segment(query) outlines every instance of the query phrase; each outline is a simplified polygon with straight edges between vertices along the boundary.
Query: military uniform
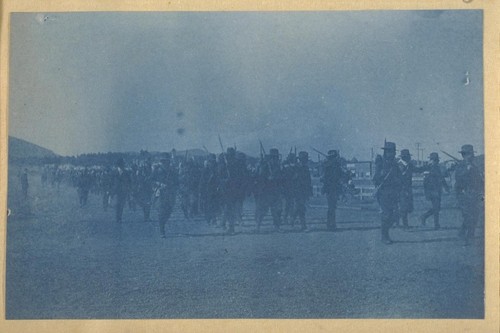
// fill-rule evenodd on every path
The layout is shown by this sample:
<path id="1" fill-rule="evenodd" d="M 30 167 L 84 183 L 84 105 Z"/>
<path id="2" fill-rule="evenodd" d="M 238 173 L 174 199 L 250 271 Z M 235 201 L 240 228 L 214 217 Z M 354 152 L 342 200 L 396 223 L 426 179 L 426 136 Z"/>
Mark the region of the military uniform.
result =
<path id="1" fill-rule="evenodd" d="M 295 209 L 295 188 L 294 184 L 297 172 L 296 157 L 295 153 L 290 153 L 289 155 L 283 164 L 283 187 L 284 205 L 284 209 L 283 220 L 285 225 L 289 223 L 293 225 L 295 221 L 294 217 Z"/>
<path id="2" fill-rule="evenodd" d="M 101 173 L 100 180 L 100 186 L 102 194 L 102 198 L 103 210 L 106 211 L 110 203 L 110 199 L 112 190 L 112 183 L 113 181 L 112 176 L 111 169 L 107 168 Z"/>
<path id="3" fill-rule="evenodd" d="M 132 183 L 130 172 L 125 169 L 125 163 L 123 159 L 119 159 L 116 164 L 117 168 L 114 173 L 113 178 L 113 193 L 116 197 L 115 214 L 116 222 L 121 224 L 122 220 L 123 210 L 130 192 Z"/>
<path id="4" fill-rule="evenodd" d="M 240 180 L 237 190 L 235 192 L 237 202 L 236 203 L 237 207 L 236 217 L 237 220 L 242 226 L 243 222 L 243 204 L 245 199 L 250 193 L 250 183 L 251 179 L 250 172 L 247 166 L 247 158 L 245 154 L 241 152 L 236 152 L 236 158 L 237 170 L 239 170 L 239 174 Z"/>
<path id="5" fill-rule="evenodd" d="M 293 192 L 294 204 L 295 210 L 291 220 L 294 220 L 297 216 L 301 224 L 301 230 L 307 230 L 305 214 L 306 214 L 306 206 L 307 200 L 313 195 L 312 188 L 312 183 L 311 176 L 308 164 L 308 159 L 309 157 L 307 152 L 301 151 L 303 152 L 299 152 L 299 163 L 294 170 L 296 170 L 295 175 L 293 178 Z"/>
<path id="6" fill-rule="evenodd" d="M 228 224 L 228 233 L 232 234 L 235 230 L 234 229 L 237 218 L 238 220 L 239 206 L 239 201 L 244 197 L 245 189 L 244 185 L 245 181 L 246 166 L 236 159 L 236 152 L 234 148 L 228 148 L 225 160 L 225 171 L 221 172 L 221 182 L 222 196 L 224 203 L 224 216 L 225 220 Z"/>
<path id="7" fill-rule="evenodd" d="M 327 197 L 328 206 L 327 219 L 327 230 L 334 231 L 337 229 L 336 216 L 337 202 L 339 197 L 342 193 L 342 188 L 343 172 L 340 161 L 339 155 L 337 150 L 329 150 L 327 159 L 323 164 L 324 172 L 323 176 L 321 179 L 323 186 L 322 191 Z"/>
<path id="8" fill-rule="evenodd" d="M 191 200 L 190 196 L 189 187 L 189 177 L 190 179 L 189 169 L 187 161 L 180 164 L 179 173 L 179 190 L 181 205 L 181 209 L 183 212 L 185 219 L 190 219 Z"/>
<path id="9" fill-rule="evenodd" d="M 136 200 L 140 207 L 142 208 L 145 222 L 150 221 L 150 213 L 152 204 L 153 188 L 153 174 L 151 159 L 147 159 L 138 169 L 136 175 Z"/>
<path id="10" fill-rule="evenodd" d="M 449 188 L 443 175 L 439 163 L 439 157 L 437 153 L 433 152 L 429 157 L 431 163 L 422 170 L 425 170 L 424 183 L 424 192 L 426 199 L 431 202 L 432 206 L 429 210 L 420 217 L 422 225 L 425 225 L 427 217 L 434 216 L 434 226 L 436 230 L 440 228 L 439 217 L 441 206 L 442 189 L 444 188 L 449 193 Z"/>
<path id="11" fill-rule="evenodd" d="M 475 161 L 473 145 L 463 145 L 460 152 L 464 159 L 456 166 L 455 173 L 455 189 L 459 205 L 462 213 L 463 221 L 459 236 L 464 239 L 467 245 L 474 237 L 475 229 L 481 215 L 482 204 L 484 197 L 484 175 L 482 170 Z"/>
<path id="12" fill-rule="evenodd" d="M 29 170 L 25 169 L 24 170 L 20 176 L 21 187 L 23 196 L 23 199 L 27 199 L 28 195 L 29 182 L 28 181 L 28 171 Z"/>
<path id="13" fill-rule="evenodd" d="M 91 176 L 87 168 L 85 168 L 83 172 L 80 175 L 78 181 L 77 189 L 79 200 L 80 207 L 82 207 L 86 206 L 88 198 L 88 196 L 91 186 Z"/>
<path id="14" fill-rule="evenodd" d="M 217 169 L 216 157 L 214 154 L 210 154 L 203 168 L 199 184 L 199 188 L 201 204 L 204 214 L 206 220 L 209 225 L 215 225 L 216 223 L 217 213 L 219 209 L 219 192 L 218 194 L 219 179 Z"/>
<path id="15" fill-rule="evenodd" d="M 283 176 L 279 158 L 279 153 L 278 149 L 270 149 L 270 154 L 264 159 L 262 159 L 257 171 L 257 183 L 258 181 L 256 199 L 256 215 L 257 231 L 259 231 L 264 217 L 270 209 L 275 230 L 279 230 L 281 223 L 282 204 L 283 184 Z"/>
<path id="16" fill-rule="evenodd" d="M 190 210 L 191 216 L 195 216 L 199 215 L 200 197 L 199 188 L 199 184 L 201 176 L 201 169 L 200 164 L 195 161 L 196 160 L 191 160 L 189 164 L 188 193 L 189 191 L 191 205 Z"/>
<path id="17" fill-rule="evenodd" d="M 402 186 L 402 177 L 400 169 L 395 159 L 396 149 L 395 143 L 391 142 L 386 142 L 383 148 L 384 152 L 383 157 L 378 154 L 375 163 L 376 168 L 373 180 L 375 187 L 375 194 L 381 209 L 381 227 L 382 241 L 386 244 L 391 244 L 392 241 L 389 235 L 389 231 L 399 217 L 398 210 L 398 204 Z"/>
<path id="18" fill-rule="evenodd" d="M 160 234 L 162 238 L 166 238 L 165 231 L 165 225 L 172 213 L 175 203 L 179 183 L 177 170 L 172 166 L 170 164 L 170 155 L 166 154 L 164 158 L 162 158 L 160 166 L 155 170 L 153 178 L 157 185 L 157 189 L 159 197 L 159 220 Z"/>
<path id="19" fill-rule="evenodd" d="M 412 182 L 413 174 L 416 170 L 416 167 L 411 159 L 411 155 L 408 149 L 401 149 L 401 158 L 398 164 L 401 172 L 402 178 L 401 191 L 399 201 L 399 214 L 403 227 L 408 228 L 408 215 L 413 212 L 414 207 L 413 202 L 413 197 Z M 399 222 L 399 218 L 397 222 Z"/>

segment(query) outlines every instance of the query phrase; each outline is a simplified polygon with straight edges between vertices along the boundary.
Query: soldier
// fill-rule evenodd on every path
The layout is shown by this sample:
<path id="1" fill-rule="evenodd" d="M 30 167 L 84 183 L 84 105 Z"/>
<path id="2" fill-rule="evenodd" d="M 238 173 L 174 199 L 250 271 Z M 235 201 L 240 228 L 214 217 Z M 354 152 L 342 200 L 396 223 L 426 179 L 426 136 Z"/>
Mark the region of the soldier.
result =
<path id="1" fill-rule="evenodd" d="M 103 210 L 106 211 L 110 203 L 110 200 L 112 188 L 112 183 L 113 181 L 111 169 L 110 167 L 106 167 L 103 171 L 101 175 L 100 183 L 102 194 L 102 196 Z"/>
<path id="2" fill-rule="evenodd" d="M 284 181 L 283 188 L 284 186 L 283 193 L 285 206 L 283 220 L 284 224 L 290 223 L 293 227 L 295 220 L 293 217 L 295 213 L 294 202 L 295 204 L 294 191 L 294 178 L 296 177 L 297 167 L 297 158 L 295 154 L 291 152 L 283 164 L 283 177 Z"/>
<path id="3" fill-rule="evenodd" d="M 209 154 L 204 166 L 201 176 L 199 184 L 199 189 L 201 205 L 204 213 L 207 224 L 212 225 L 216 225 L 216 220 L 219 203 L 218 189 L 219 183 L 216 159 L 216 154 Z"/>
<path id="4" fill-rule="evenodd" d="M 256 196 L 256 214 L 257 232 L 259 232 L 264 217 L 270 209 L 272 217 L 275 231 L 280 231 L 282 205 L 283 177 L 279 157 L 279 153 L 278 149 L 274 148 L 269 151 L 269 155 L 262 159 L 257 171 L 258 192 Z"/>
<path id="5" fill-rule="evenodd" d="M 28 170 L 26 167 L 22 173 L 21 172 L 20 178 L 21 186 L 23 197 L 25 200 L 28 198 L 28 190 L 29 186 L 28 177 Z"/>
<path id="6" fill-rule="evenodd" d="M 248 194 L 249 196 L 250 188 L 250 171 L 247 166 L 247 158 L 245 154 L 241 152 L 236 152 L 236 159 L 237 169 L 241 178 L 240 181 L 240 185 L 235 193 L 237 202 L 236 215 L 237 222 L 241 225 L 243 225 L 243 204 L 245 199 Z"/>
<path id="7" fill-rule="evenodd" d="M 48 179 L 49 170 L 47 165 L 45 165 L 42 170 L 41 177 L 41 182 L 43 187 L 45 187 L 47 183 Z"/>
<path id="8" fill-rule="evenodd" d="M 238 209 L 238 202 L 245 190 L 244 186 L 245 166 L 238 162 L 236 158 L 236 149 L 229 147 L 225 156 L 225 171 L 221 171 L 221 186 L 224 205 L 224 216 L 229 225 L 228 230 L 228 234 L 235 234 L 234 226 L 237 219 Z"/>
<path id="9" fill-rule="evenodd" d="M 337 201 L 342 192 L 342 182 L 344 178 L 339 155 L 337 150 L 328 150 L 327 158 L 323 166 L 323 177 L 321 177 L 321 181 L 323 184 L 322 193 L 326 194 L 328 205 L 327 220 L 326 222 L 328 231 L 337 231 L 336 218 Z"/>
<path id="10" fill-rule="evenodd" d="M 224 195 L 224 191 L 225 181 L 227 180 L 228 176 L 227 166 L 225 154 L 223 152 L 217 156 L 217 170 L 218 188 L 217 188 L 219 203 L 218 201 L 219 209 L 218 213 L 222 213 L 221 220 L 219 227 L 226 229 L 227 219 L 227 214 L 225 214 L 226 210 L 226 199 Z"/>
<path id="11" fill-rule="evenodd" d="M 417 170 L 415 165 L 411 159 L 411 155 L 408 149 L 402 149 L 401 152 L 400 159 L 398 163 L 401 172 L 402 178 L 401 190 L 399 202 L 399 215 L 401 219 L 402 224 L 404 228 L 408 228 L 408 215 L 412 212 L 414 208 L 413 203 L 413 198 L 412 183 L 413 173 Z M 399 224 L 399 220 L 395 223 Z"/>
<path id="12" fill-rule="evenodd" d="M 382 242 L 385 244 L 392 244 L 392 241 L 389 235 L 389 230 L 398 218 L 398 203 L 402 185 L 402 178 L 400 169 L 395 159 L 396 153 L 396 145 L 392 142 L 386 142 L 383 148 L 384 152 L 383 157 L 378 154 L 375 163 L 376 168 L 373 180 L 376 187 L 375 192 L 376 197 L 381 209 L 381 226 Z"/>
<path id="13" fill-rule="evenodd" d="M 166 238 L 165 231 L 165 225 L 172 213 L 175 203 L 179 183 L 178 180 L 178 175 L 177 171 L 171 164 L 170 154 L 167 153 L 161 160 L 161 165 L 155 170 L 154 179 L 156 182 L 159 193 L 159 220 L 160 234 L 162 238 Z"/>
<path id="14" fill-rule="evenodd" d="M 301 231 L 308 231 L 305 217 L 307 200 L 313 195 L 312 188 L 312 183 L 311 176 L 308 164 L 308 153 L 304 151 L 300 151 L 298 157 L 299 161 L 294 178 L 293 196 L 294 200 L 295 211 L 292 218 L 292 222 L 298 215 L 301 225 Z"/>
<path id="15" fill-rule="evenodd" d="M 131 183 L 129 193 L 127 197 L 128 206 L 130 210 L 135 211 L 136 211 L 136 204 L 138 185 L 138 178 L 137 180 L 138 172 L 138 166 L 135 161 L 131 164 L 131 166 L 127 170 L 128 174 L 130 175 Z"/>
<path id="16" fill-rule="evenodd" d="M 462 213 L 463 221 L 459 234 L 460 238 L 464 239 L 467 246 L 474 237 L 476 226 L 480 217 L 482 206 L 482 202 L 484 199 L 484 176 L 483 171 L 475 160 L 473 145 L 467 144 L 462 146 L 460 153 L 464 159 L 457 164 L 455 171 L 455 189 L 459 205 Z"/>
<path id="17" fill-rule="evenodd" d="M 181 205 L 181 209 L 183 213 L 186 220 L 190 220 L 190 213 L 191 205 L 190 200 L 189 183 L 190 173 L 188 163 L 187 161 L 182 161 L 179 166 L 179 190 Z"/>
<path id="18" fill-rule="evenodd" d="M 431 216 L 434 216 L 434 227 L 436 230 L 440 229 L 439 216 L 441 205 L 442 189 L 444 188 L 449 193 L 449 188 L 443 175 L 439 163 L 439 157 L 438 153 L 434 152 L 429 155 L 430 164 L 422 169 L 426 171 L 424 177 L 424 192 L 426 199 L 431 202 L 432 206 L 429 210 L 420 217 L 422 226 L 426 224 L 426 219 Z"/>
<path id="19" fill-rule="evenodd" d="M 145 223 L 150 221 L 150 214 L 152 203 L 153 189 L 153 185 L 152 162 L 150 156 L 139 167 L 136 172 L 136 190 L 135 199 L 143 211 L 144 219 Z"/>
<path id="20" fill-rule="evenodd" d="M 122 221 L 123 210 L 130 192 L 131 188 L 131 177 L 129 173 L 125 168 L 125 162 L 123 158 L 119 158 L 116 163 L 116 169 L 113 176 L 113 193 L 116 197 L 115 214 L 115 218 L 117 223 L 121 223 Z"/>
<path id="21" fill-rule="evenodd" d="M 91 176 L 87 167 L 85 167 L 83 171 L 78 178 L 77 189 L 79 200 L 80 207 L 82 207 L 86 206 L 88 198 L 88 195 L 91 187 L 91 183 L 92 181 Z"/>
<path id="22" fill-rule="evenodd" d="M 199 184 L 201 176 L 201 170 L 200 163 L 193 158 L 190 161 L 190 169 L 188 183 L 188 190 L 190 194 L 191 200 L 191 205 L 190 209 L 191 213 L 191 216 L 197 216 L 199 213 Z"/>

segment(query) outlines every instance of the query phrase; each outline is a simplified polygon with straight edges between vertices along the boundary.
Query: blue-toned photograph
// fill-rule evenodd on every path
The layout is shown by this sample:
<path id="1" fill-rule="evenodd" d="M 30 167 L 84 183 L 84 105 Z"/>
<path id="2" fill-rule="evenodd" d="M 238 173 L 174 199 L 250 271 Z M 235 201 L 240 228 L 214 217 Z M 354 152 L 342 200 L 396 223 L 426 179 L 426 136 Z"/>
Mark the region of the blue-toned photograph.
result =
<path id="1" fill-rule="evenodd" d="M 8 123 L 8 205 L 5 291 L 6 320 L 45 319 L 257 319 L 361 319 L 366 318 L 441 319 L 485 319 L 485 282 L 483 10 L 395 10 L 389 11 L 229 12 L 146 12 L 14 13 L 10 15 Z"/>

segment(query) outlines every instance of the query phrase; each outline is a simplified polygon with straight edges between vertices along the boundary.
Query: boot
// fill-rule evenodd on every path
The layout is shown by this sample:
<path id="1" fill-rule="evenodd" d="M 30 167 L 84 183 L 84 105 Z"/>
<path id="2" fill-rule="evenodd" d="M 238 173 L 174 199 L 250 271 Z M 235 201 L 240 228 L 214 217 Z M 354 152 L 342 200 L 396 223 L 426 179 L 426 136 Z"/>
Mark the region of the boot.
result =
<path id="1" fill-rule="evenodd" d="M 327 223 L 327 229 L 330 231 L 335 231 L 337 230 L 336 223 L 336 214 L 334 213 L 330 216 L 329 217 Z"/>
<path id="2" fill-rule="evenodd" d="M 434 218 L 434 228 L 435 230 L 439 230 L 440 228 L 439 220 L 439 216 L 437 215 L 435 215 Z"/>
<path id="3" fill-rule="evenodd" d="M 408 215 L 402 217 L 402 224 L 404 229 L 408 229 L 409 227 L 408 222 L 408 218 L 407 216 Z"/>
<path id="4" fill-rule="evenodd" d="M 382 231 L 382 242 L 387 245 L 389 245 L 393 243 L 389 235 L 389 230 L 385 228 L 383 228 Z"/>

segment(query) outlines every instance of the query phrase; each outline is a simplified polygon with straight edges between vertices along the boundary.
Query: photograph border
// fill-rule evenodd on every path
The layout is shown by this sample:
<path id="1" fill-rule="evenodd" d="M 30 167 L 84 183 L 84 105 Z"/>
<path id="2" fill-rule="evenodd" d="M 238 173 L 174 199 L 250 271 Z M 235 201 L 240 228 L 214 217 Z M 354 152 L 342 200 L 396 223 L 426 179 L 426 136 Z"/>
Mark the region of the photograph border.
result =
<path id="1" fill-rule="evenodd" d="M 73 0 L 69 1 L 21 0 L 0 0 L 1 19 L 0 106 L 0 206 L 3 211 L 0 220 L 0 263 L 0 332 L 138 332 L 142 331 L 153 332 L 171 331 L 176 332 L 232 332 L 241 331 L 256 332 L 303 332 L 324 331 L 347 332 L 486 332 L 499 332 L 500 302 L 499 274 L 500 268 L 499 241 L 500 207 L 499 203 L 500 193 L 499 178 L 500 152 L 500 86 L 499 82 L 500 56 L 500 0 L 482 0 L 420 1 L 416 0 L 398 1 L 383 0 L 375 1 L 294 0 L 288 1 L 258 0 L 176 0 L 155 1 L 149 0 Z M 5 320 L 6 264 L 7 191 L 9 72 L 10 16 L 12 12 L 79 12 L 120 11 L 146 12 L 153 11 L 259 11 L 382 10 L 439 10 L 482 10 L 484 21 L 483 55 L 484 93 L 484 119 L 486 191 L 485 234 L 485 320 L 431 319 L 408 320 L 398 319 L 299 319 L 267 319 L 125 320 Z"/>

